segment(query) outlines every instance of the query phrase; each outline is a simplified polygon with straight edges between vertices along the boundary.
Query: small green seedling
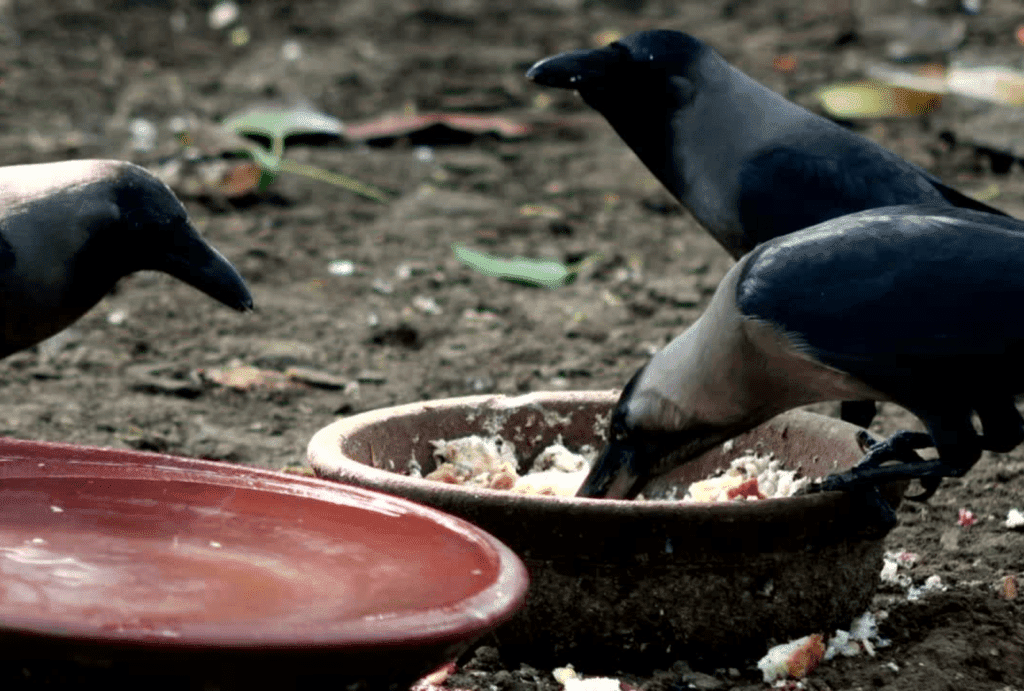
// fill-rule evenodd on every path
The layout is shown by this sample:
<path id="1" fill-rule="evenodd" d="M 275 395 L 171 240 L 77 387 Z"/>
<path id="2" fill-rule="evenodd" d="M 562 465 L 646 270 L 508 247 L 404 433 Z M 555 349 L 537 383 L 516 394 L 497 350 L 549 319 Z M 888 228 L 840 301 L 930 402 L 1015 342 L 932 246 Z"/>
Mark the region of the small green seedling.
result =
<path id="1" fill-rule="evenodd" d="M 272 142 L 269 150 L 255 142 L 250 143 L 246 151 L 261 169 L 259 189 L 264 190 L 283 172 L 302 175 L 346 189 L 359 195 L 382 203 L 388 201 L 388 195 L 384 190 L 344 175 L 299 162 L 283 157 L 286 137 L 297 135 L 321 135 L 340 136 L 344 130 L 341 121 L 326 114 L 300 107 L 290 109 L 282 108 L 262 107 L 252 109 L 228 118 L 221 125 L 239 135 L 254 135 L 266 137 Z"/>

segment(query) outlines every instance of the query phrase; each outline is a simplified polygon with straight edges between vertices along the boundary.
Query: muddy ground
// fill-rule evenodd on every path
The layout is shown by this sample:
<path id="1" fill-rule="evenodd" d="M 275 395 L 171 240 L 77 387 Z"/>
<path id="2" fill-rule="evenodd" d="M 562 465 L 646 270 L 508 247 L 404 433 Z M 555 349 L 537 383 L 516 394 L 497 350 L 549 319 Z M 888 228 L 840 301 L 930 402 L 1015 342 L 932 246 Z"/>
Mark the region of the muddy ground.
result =
<path id="1" fill-rule="evenodd" d="M 309 178 L 284 175 L 262 195 L 234 201 L 207 194 L 182 194 L 198 226 L 242 270 L 256 298 L 256 313 L 236 314 L 162 274 L 135 274 L 60 338 L 0 362 L 0 435 L 150 450 L 279 468 L 301 465 L 309 436 L 337 416 L 404 402 L 474 393 L 617 388 L 651 353 L 697 317 L 731 260 L 652 178 L 609 128 L 570 93 L 543 91 L 522 78 L 532 61 L 560 50 L 594 45 L 600 32 L 679 27 L 708 40 L 745 71 L 802 104 L 814 107 L 813 89 L 836 79 L 860 78 L 863 56 L 884 55 L 886 37 L 866 30 L 882 16 L 908 13 L 948 19 L 955 3 L 804 0 L 711 0 L 690 3 L 635 0 L 415 0 L 241 3 L 238 21 L 224 30 L 208 26 L 210 3 L 175 0 L 0 0 L 0 162 L 8 164 L 90 157 L 128 158 L 158 169 L 175 148 L 174 118 L 211 122 L 265 99 L 303 99 L 344 121 L 360 121 L 407 109 L 501 115 L 536 126 L 528 138 L 462 137 L 448 144 L 406 138 L 375 145 L 318 140 L 297 142 L 288 155 L 395 191 L 393 200 L 383 205 Z M 884 587 L 875 606 L 890 613 L 881 630 L 893 643 L 875 656 L 835 660 L 804 682 L 813 689 L 1024 689 L 1024 629 L 1020 601 L 1003 599 L 993 587 L 1005 576 L 1024 572 L 1024 534 L 1002 527 L 1008 509 L 1024 504 L 1024 452 L 985 457 L 964 481 L 948 481 L 928 505 L 904 504 L 888 545 L 919 555 L 909 574 L 917 585 L 936 574 L 949 589 L 909 603 L 902 588 Z M 859 123 L 857 129 L 970 193 L 1024 218 L 1024 174 L 1013 160 L 962 143 L 953 106 L 927 117 Z M 553 291 L 513 285 L 471 272 L 452 258 L 453 241 L 499 254 L 573 259 L 598 253 L 603 258 L 572 285 Z M 967 21 L 965 50 L 1021 61 L 1016 2 L 991 0 Z M 761 679 L 749 660 L 687 676 L 685 655 L 675 671 L 621 670 L 645 688 L 759 688 Z M 198 377 L 196 371 L 229 367 L 235 360 L 271 371 L 303 366 L 346 386 L 279 385 L 235 390 Z M 558 688 L 546 670 L 505 669 L 498 652 L 483 648 L 455 685 L 502 691 Z M 131 123 L 140 117 L 156 128 L 155 150 L 133 147 Z M 912 422 L 903 411 L 888 405 L 875 426 L 885 432 Z M 968 529 L 957 525 L 959 508 L 971 509 L 981 520 Z M 352 263 L 350 276 L 330 272 L 337 261 Z"/>

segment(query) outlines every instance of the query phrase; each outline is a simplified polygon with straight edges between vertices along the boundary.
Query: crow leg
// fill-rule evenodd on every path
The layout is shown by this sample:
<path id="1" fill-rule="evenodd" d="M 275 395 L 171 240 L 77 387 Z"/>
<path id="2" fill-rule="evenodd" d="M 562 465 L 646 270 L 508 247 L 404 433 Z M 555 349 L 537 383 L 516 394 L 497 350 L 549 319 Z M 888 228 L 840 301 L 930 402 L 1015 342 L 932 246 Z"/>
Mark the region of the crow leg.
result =
<path id="1" fill-rule="evenodd" d="M 944 427 L 942 421 L 936 422 L 936 427 L 930 427 L 936 437 L 936 447 L 946 471 L 945 477 L 962 477 L 977 463 L 983 450 L 1006 453 L 1024 442 L 1024 421 L 1011 398 L 1003 399 L 990 399 L 975 407 L 982 424 L 983 435 L 979 437 L 968 420 L 950 428 L 947 420 Z M 924 490 L 921 494 L 905 497 L 910 500 L 925 501 L 933 495 L 941 482 L 943 476 L 937 475 L 919 479 Z"/>
<path id="2" fill-rule="evenodd" d="M 859 464 L 846 473 L 830 476 L 808 488 L 808 492 L 833 491 L 844 491 L 850 493 L 856 502 L 854 511 L 865 518 L 867 525 L 877 526 L 886 532 L 897 524 L 895 508 L 881 495 L 880 485 L 909 476 L 918 477 L 922 473 L 937 472 L 938 463 L 933 461 L 934 467 L 919 457 L 914 450 L 933 446 L 931 435 L 923 432 L 899 431 L 887 439 L 877 442 L 865 429 L 857 433 L 858 444 L 865 455 Z M 881 465 L 890 461 L 900 461 L 893 465 Z"/>
<path id="3" fill-rule="evenodd" d="M 853 401 L 842 401 L 840 405 L 840 419 L 858 426 L 866 428 L 869 427 L 877 412 L 876 404 L 872 401 L 857 400 Z"/>
<path id="4" fill-rule="evenodd" d="M 906 495 L 906 499 L 913 501 L 926 501 L 935 493 L 944 477 L 962 477 L 980 458 L 982 450 L 982 439 L 975 430 L 970 417 L 970 410 L 957 414 L 940 415 L 934 416 L 918 415 L 926 424 L 935 442 L 940 467 L 934 472 L 918 477 L 923 491 L 916 495 Z"/>
<path id="5" fill-rule="evenodd" d="M 893 481 L 917 479 L 923 487 L 923 493 L 906 496 L 908 500 L 925 501 L 935 493 L 943 478 L 963 476 L 981 456 L 982 440 L 973 429 L 969 410 L 945 411 L 941 413 L 913 411 L 925 424 L 930 432 L 899 431 L 881 442 L 873 443 L 871 438 L 865 431 L 858 434 L 858 442 L 867 452 L 859 464 L 845 473 L 829 476 L 817 484 L 817 491 L 859 491 Z M 1012 433 L 1011 417 L 1003 407 L 998 407 L 988 415 L 996 432 L 995 442 L 1009 443 Z M 915 450 L 935 446 L 940 457 L 933 460 L 922 460 Z M 1024 422 L 1020 433 L 1024 436 Z"/>
<path id="6" fill-rule="evenodd" d="M 859 465 L 847 472 L 829 476 L 821 480 L 812 491 L 857 491 L 896 481 L 914 479 L 925 480 L 931 477 L 946 477 L 951 475 L 945 462 L 939 459 L 927 460 L 917 457 L 918 461 L 912 462 L 903 461 L 884 466 L 864 467 Z"/>

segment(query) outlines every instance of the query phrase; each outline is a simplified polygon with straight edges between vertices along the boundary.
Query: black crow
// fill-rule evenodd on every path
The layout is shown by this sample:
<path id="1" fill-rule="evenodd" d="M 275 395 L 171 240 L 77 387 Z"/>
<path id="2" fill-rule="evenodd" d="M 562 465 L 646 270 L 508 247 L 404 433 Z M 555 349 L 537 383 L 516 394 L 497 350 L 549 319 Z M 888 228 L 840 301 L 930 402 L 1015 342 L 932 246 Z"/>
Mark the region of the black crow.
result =
<path id="1" fill-rule="evenodd" d="M 588 104 L 604 116 L 637 156 L 736 260 L 762 242 L 833 218 L 867 209 L 902 204 L 950 203 L 955 206 L 997 213 L 1003 213 L 957 192 L 926 171 L 877 144 L 791 102 L 731 66 L 718 53 L 694 37 L 678 31 L 660 30 L 634 33 L 601 49 L 571 51 L 537 62 L 526 75 L 538 84 L 576 90 Z"/>
<path id="2" fill-rule="evenodd" d="M 879 145 L 789 101 L 730 65 L 708 45 L 685 33 L 667 30 L 637 32 L 600 49 L 571 51 L 537 62 L 526 75 L 538 84 L 576 90 L 588 104 L 601 113 L 648 168 L 736 260 L 762 242 L 849 213 L 891 205 L 941 203 L 999 214 L 1003 212 L 956 192 L 934 176 Z M 876 412 L 873 402 L 843 403 L 842 418 L 867 427 Z"/>
<path id="3" fill-rule="evenodd" d="M 901 432 L 873 447 L 861 463 L 845 475 L 829 477 L 819 489 L 870 489 L 890 480 L 918 478 L 926 499 L 945 477 L 963 475 L 976 463 L 983 449 L 1006 452 L 1024 441 L 1024 423 L 1015 406 L 1015 394 L 1024 393 L 1024 320 L 1012 310 L 1024 303 L 1024 221 L 941 204 L 879 208 L 848 215 L 762 243 L 731 268 L 717 289 L 704 315 L 652 358 L 628 383 L 612 413 L 609 439 L 578 496 L 633 498 L 650 478 L 691 460 L 706 450 L 791 408 L 825 400 L 886 400 L 896 402 L 920 418 L 929 432 Z M 924 462 L 912 449 L 935 446 L 939 459 Z M 977 413 L 984 435 L 976 433 L 971 420 Z"/>
<path id="4" fill-rule="evenodd" d="M 124 276 L 144 268 L 165 272 L 191 285 L 231 308 L 243 311 L 252 309 L 252 299 L 245 282 L 232 265 L 197 233 L 181 203 L 167 186 L 141 167 L 126 162 L 106 160 L 83 160 L 0 167 L 0 358 L 29 347 L 65 328 L 96 304 Z"/>

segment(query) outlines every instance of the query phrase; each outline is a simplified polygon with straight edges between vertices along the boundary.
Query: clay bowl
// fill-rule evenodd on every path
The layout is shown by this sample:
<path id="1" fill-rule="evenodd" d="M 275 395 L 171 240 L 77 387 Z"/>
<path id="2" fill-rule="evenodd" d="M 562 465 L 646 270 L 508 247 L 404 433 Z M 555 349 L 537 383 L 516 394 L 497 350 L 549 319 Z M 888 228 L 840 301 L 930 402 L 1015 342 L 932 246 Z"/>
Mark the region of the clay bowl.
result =
<path id="1" fill-rule="evenodd" d="M 655 665 L 699 657 L 736 660 L 738 655 L 763 655 L 768 642 L 845 627 L 866 609 L 876 586 L 881 565 L 883 534 L 866 528 L 854 498 L 838 492 L 756 502 L 704 505 L 526 496 L 431 482 L 403 474 L 414 458 L 426 473 L 435 467 L 429 441 L 496 432 L 514 443 L 519 459 L 529 459 L 560 436 L 570 448 L 601 443 L 616 391 L 536 393 L 519 397 L 479 396 L 425 402 L 377 410 L 339 420 L 317 432 L 308 447 L 308 460 L 319 476 L 399 495 L 466 518 L 499 537 L 524 558 L 532 578 L 527 607 L 494 634 L 504 654 L 542 662 L 588 664 L 587 670 L 639 664 Z M 814 477 L 852 466 L 862 457 L 853 435 L 861 428 L 816 414 L 795 411 L 780 416 L 735 440 L 730 453 L 720 446 L 672 474 L 688 481 L 701 479 L 759 443 Z M 891 487 L 885 493 L 898 504 L 901 487 Z"/>
<path id="2" fill-rule="evenodd" d="M 528 578 L 521 562 L 506 546 L 467 522 L 408 501 L 364 489 L 247 467 L 154 454 L 0 439 L 0 668 L 21 680 L 25 668 L 38 680 L 59 671 L 61 681 L 181 680 L 174 688 L 291 688 L 298 679 L 330 677 L 332 688 L 397 688 L 460 654 L 476 639 L 512 615 L 523 603 Z"/>

